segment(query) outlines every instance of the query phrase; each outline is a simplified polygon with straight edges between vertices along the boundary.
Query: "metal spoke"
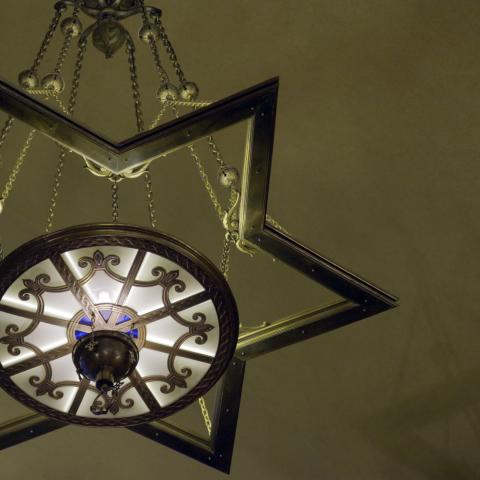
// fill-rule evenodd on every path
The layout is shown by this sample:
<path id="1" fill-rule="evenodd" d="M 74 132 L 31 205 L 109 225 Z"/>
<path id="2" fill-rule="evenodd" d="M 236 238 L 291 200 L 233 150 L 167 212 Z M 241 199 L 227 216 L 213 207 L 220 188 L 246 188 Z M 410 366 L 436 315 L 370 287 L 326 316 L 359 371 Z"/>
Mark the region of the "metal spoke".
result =
<path id="1" fill-rule="evenodd" d="M 201 304 L 210 299 L 209 292 L 204 291 L 184 299 L 180 300 L 169 305 L 140 316 L 133 322 L 126 322 L 121 324 L 122 329 L 134 325 L 146 325 L 169 316 L 172 312 L 176 313 L 194 306 Z"/>
<path id="2" fill-rule="evenodd" d="M 204 363 L 212 364 L 214 358 L 207 355 L 201 354 L 194 352 L 188 351 L 183 349 L 179 349 L 162 344 L 159 344 L 155 342 L 146 341 L 143 348 L 145 348 L 157 351 L 163 353 L 171 354 Z"/>
<path id="3" fill-rule="evenodd" d="M 86 378 L 85 378 L 81 380 L 81 381 L 77 392 L 68 413 L 74 415 L 76 414 L 81 404 L 90 384 L 90 380 Z"/>
<path id="4" fill-rule="evenodd" d="M 141 251 L 139 250 L 136 255 L 123 286 L 116 303 L 119 306 L 123 306 L 133 286 L 138 273 L 141 266 L 146 255 L 146 251 Z M 109 318 L 108 323 L 109 327 L 114 327 L 117 323 L 119 317 L 122 312 L 120 308 L 117 312 L 117 310 L 112 312 Z"/>
<path id="5" fill-rule="evenodd" d="M 93 322 L 93 326 L 95 327 L 98 321 L 104 323 L 103 318 L 96 305 L 80 285 L 60 254 L 56 254 L 51 257 L 51 260 L 56 269 L 63 280 L 69 288 L 71 292 L 80 304 L 87 317 Z"/>
<path id="6" fill-rule="evenodd" d="M 144 381 L 142 377 L 136 369 L 129 377 L 132 384 L 139 394 L 142 399 L 145 403 L 148 408 L 152 411 L 158 410 L 159 406 L 157 401 Z"/>
<path id="7" fill-rule="evenodd" d="M 72 344 L 65 344 L 61 346 L 46 352 L 13 365 L 5 368 L 5 374 L 9 376 L 13 376 L 18 374 L 32 369 L 44 364 L 49 363 L 57 359 L 65 356 L 71 353 L 73 348 Z"/>
<path id="8" fill-rule="evenodd" d="M 0 312 L 6 313 L 33 320 L 38 320 L 41 322 L 49 324 L 63 327 L 67 328 L 69 325 L 71 321 L 39 313 L 32 311 L 28 311 L 22 310 L 18 308 L 5 305 L 0 305 Z"/>

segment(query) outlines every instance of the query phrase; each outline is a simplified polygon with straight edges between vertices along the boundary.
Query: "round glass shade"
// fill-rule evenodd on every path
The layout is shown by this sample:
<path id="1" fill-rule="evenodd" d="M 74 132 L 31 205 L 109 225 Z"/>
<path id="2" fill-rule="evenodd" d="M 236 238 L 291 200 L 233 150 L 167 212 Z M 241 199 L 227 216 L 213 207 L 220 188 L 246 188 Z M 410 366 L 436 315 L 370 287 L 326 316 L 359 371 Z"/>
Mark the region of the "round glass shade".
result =
<path id="1" fill-rule="evenodd" d="M 185 407 L 209 390 L 220 379 L 233 355 L 238 337 L 238 314 L 233 296 L 223 276 L 211 262 L 188 246 L 169 236 L 136 227 L 121 225 L 88 225 L 68 229 L 36 239 L 14 251 L 0 265 L 0 384 L 10 394 L 28 407 L 60 420 L 83 425 L 106 426 L 131 426 L 167 416 Z M 139 351 L 138 365 L 119 388 L 116 407 L 104 416 L 96 416 L 90 409 L 98 393 L 93 382 L 80 378 L 73 363 L 72 352 L 75 344 L 93 330 L 122 332 L 134 341 Z"/>

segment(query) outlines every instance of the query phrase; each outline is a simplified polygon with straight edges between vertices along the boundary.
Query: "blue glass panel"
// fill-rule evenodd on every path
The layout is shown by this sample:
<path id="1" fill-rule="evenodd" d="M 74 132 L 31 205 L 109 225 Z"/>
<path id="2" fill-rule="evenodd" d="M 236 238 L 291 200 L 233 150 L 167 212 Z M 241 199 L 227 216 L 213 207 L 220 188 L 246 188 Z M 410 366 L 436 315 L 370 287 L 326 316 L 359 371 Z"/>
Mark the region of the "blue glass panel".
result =
<path id="1" fill-rule="evenodd" d="M 87 335 L 87 333 L 85 332 L 79 331 L 75 331 L 75 336 L 76 340 L 78 340 Z"/>
<path id="2" fill-rule="evenodd" d="M 92 325 L 92 321 L 86 316 L 85 316 L 81 318 L 79 322 L 80 324 L 90 326 Z"/>

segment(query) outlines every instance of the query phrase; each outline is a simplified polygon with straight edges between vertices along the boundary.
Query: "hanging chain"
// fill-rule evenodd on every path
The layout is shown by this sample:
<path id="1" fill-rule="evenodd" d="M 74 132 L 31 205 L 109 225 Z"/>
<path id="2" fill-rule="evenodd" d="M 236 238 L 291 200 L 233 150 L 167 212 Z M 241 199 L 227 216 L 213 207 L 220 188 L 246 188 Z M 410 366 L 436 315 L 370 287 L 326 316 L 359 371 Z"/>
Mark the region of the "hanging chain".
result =
<path id="1" fill-rule="evenodd" d="M 57 200 L 59 193 L 60 184 L 64 166 L 64 162 L 67 151 L 63 146 L 60 150 L 54 181 L 53 188 L 45 232 L 49 233 L 53 226 L 53 220 L 56 212 Z M 69 101 L 68 108 L 66 112 L 69 116 L 73 114 L 77 99 L 78 94 L 80 77 L 87 43 L 86 40 L 80 43 L 77 56 L 73 78 Z"/>
<path id="2" fill-rule="evenodd" d="M 64 165 L 64 161 L 66 154 L 66 149 L 62 148 L 58 158 L 58 162 L 55 176 L 54 181 L 52 196 L 51 197 L 49 211 L 46 224 L 45 233 L 49 233 L 51 231 L 53 224 L 53 220 L 55 213 L 59 191 L 60 183 Z"/>
<path id="3" fill-rule="evenodd" d="M 140 92 L 138 80 L 138 74 L 136 64 L 135 47 L 132 41 L 128 39 L 126 47 L 129 65 L 132 92 L 134 103 L 135 112 L 137 127 L 138 132 L 142 132 L 144 128 L 143 114 L 142 109 Z"/>
<path id="4" fill-rule="evenodd" d="M 211 436 L 212 427 L 212 423 L 210 417 L 204 397 L 199 397 L 198 401 L 204 421 L 209 437 Z"/>
<path id="5" fill-rule="evenodd" d="M 154 23 L 158 30 L 161 39 L 163 43 L 172 65 L 180 82 L 182 85 L 186 83 L 186 78 L 184 73 L 178 60 L 177 56 L 173 47 L 169 39 L 165 29 L 161 20 L 159 16 L 155 16 Z"/>
<path id="6" fill-rule="evenodd" d="M 72 43 L 73 30 L 69 29 L 66 33 L 64 39 L 62 47 L 58 57 L 56 65 L 54 71 L 55 74 L 59 75 L 63 66 L 67 55 Z M 79 14 L 79 7 L 75 6 L 73 11 L 72 18 L 76 20 Z"/>
<path id="7" fill-rule="evenodd" d="M 130 70 L 131 84 L 132 94 L 134 102 L 136 120 L 138 132 L 144 131 L 144 126 L 143 113 L 141 101 L 141 96 L 139 87 L 138 76 L 136 65 L 135 48 L 132 42 L 127 42 L 127 52 Z M 153 193 L 152 179 L 150 170 L 148 167 L 144 174 L 144 179 L 147 198 L 147 204 L 150 222 L 152 229 L 156 229 L 157 224 Z M 162 109 L 153 123 L 159 122 L 165 111 L 166 107 L 162 107 Z M 143 9 L 144 17 L 144 22 L 148 22 L 142 2 L 141 4 Z"/>
<path id="8" fill-rule="evenodd" d="M 56 11 L 45 36 L 43 40 L 39 50 L 35 58 L 32 66 L 30 70 L 33 73 L 37 71 L 40 64 L 45 55 L 50 44 L 53 36 L 58 26 L 59 21 L 65 8 L 61 7 L 56 9 Z"/>
<path id="9" fill-rule="evenodd" d="M 113 179 L 112 186 L 112 217 L 113 223 L 117 224 L 118 223 L 119 215 L 118 192 L 118 187 L 119 181 L 118 177 L 114 177 Z"/>
<path id="10" fill-rule="evenodd" d="M 167 73 L 162 64 L 159 54 L 156 42 L 155 36 L 153 34 L 149 36 L 148 42 L 154 61 L 156 68 L 161 80 L 163 89 L 167 87 L 169 83 L 169 78 Z M 144 0 L 139 0 L 140 7 L 141 7 L 143 23 L 144 26 L 151 30 L 153 25 L 151 24 L 146 11 L 144 3 Z"/>
<path id="11" fill-rule="evenodd" d="M 217 195 L 214 190 L 207 173 L 193 145 L 190 145 L 187 147 L 190 152 L 191 156 L 194 161 L 196 165 L 201 179 L 205 189 L 209 196 L 213 206 L 220 220 L 223 221 L 224 214 L 225 212 L 219 200 Z"/>
<path id="12" fill-rule="evenodd" d="M 152 229 L 156 229 L 157 222 L 156 217 L 156 213 L 153 196 L 152 180 L 150 170 L 148 167 L 144 174 L 145 184 L 147 195 L 148 208 L 150 219 Z"/>
<path id="13" fill-rule="evenodd" d="M 0 148 L 2 148 L 11 129 L 14 123 L 14 117 L 10 116 L 9 116 L 6 121 L 2 130 L 0 133 Z"/>
<path id="14" fill-rule="evenodd" d="M 10 174 L 6 184 L 0 196 L 0 202 L 3 207 L 10 194 L 12 190 L 18 174 L 22 166 L 30 148 L 36 131 L 35 130 L 31 130 L 22 148 L 18 157 Z"/>
<path id="15" fill-rule="evenodd" d="M 211 150 L 211 151 L 215 157 L 217 163 L 220 168 L 222 168 L 226 166 L 223 156 L 218 147 L 213 137 L 214 136 L 209 136 L 208 139 L 208 144 Z"/>

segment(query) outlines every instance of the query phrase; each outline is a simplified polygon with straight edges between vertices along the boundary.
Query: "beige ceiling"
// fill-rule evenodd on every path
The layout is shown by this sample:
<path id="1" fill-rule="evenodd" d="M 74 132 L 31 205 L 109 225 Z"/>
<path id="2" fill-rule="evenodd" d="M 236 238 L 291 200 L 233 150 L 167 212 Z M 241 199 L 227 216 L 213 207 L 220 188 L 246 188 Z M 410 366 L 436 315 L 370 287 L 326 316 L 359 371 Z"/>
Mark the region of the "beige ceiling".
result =
<path id="1" fill-rule="evenodd" d="M 279 74 L 281 83 L 269 211 L 301 240 L 348 268 L 400 296 L 400 308 L 248 363 L 231 479 L 454 480 L 480 479 L 480 222 L 478 217 L 480 177 L 480 56 L 480 3 L 469 0 L 232 0 L 154 0 L 163 9 L 165 21 L 188 77 L 200 84 L 203 98 L 220 98 Z M 12 479 L 174 478 L 219 479 L 224 475 L 128 431 L 69 427 L 0 453 L 1 476 Z M 219 258 L 222 235 L 188 154 L 182 151 L 152 167 L 160 228 L 191 243 L 212 258 Z M 257 324 L 330 300 L 333 296 L 264 256 L 252 260 L 234 255 L 231 280 L 244 323 Z M 122 52 L 108 62 L 93 48 L 87 55 L 77 118 L 118 140 L 134 133 L 133 109 L 128 90 L 128 69 Z M 8 250 L 43 232 L 56 159 L 56 147 L 40 137 L 34 146 L 0 223 L 1 233 Z M 12 80 L 31 63 L 51 16 L 54 1 L 2 0 L 0 23 L 0 76 Z M 67 163 L 55 227 L 109 219 L 109 184 L 84 172 L 78 158 L 72 156 Z M 141 181 L 121 185 L 121 220 L 145 225 L 147 219 Z M 143 100 L 147 119 L 155 114 L 154 93 L 158 85 L 146 46 L 138 44 Z M 218 137 L 229 162 L 239 164 L 244 131 L 238 128 Z M 2 184 L 26 129 L 18 128 L 3 153 Z M 0 421 L 25 413 L 25 409 L 1 392 Z M 196 409 L 190 420 L 201 429 Z M 59 45 L 55 43 L 50 64 Z"/>

